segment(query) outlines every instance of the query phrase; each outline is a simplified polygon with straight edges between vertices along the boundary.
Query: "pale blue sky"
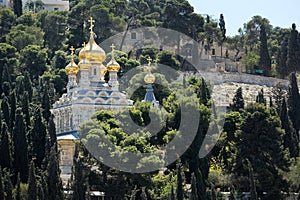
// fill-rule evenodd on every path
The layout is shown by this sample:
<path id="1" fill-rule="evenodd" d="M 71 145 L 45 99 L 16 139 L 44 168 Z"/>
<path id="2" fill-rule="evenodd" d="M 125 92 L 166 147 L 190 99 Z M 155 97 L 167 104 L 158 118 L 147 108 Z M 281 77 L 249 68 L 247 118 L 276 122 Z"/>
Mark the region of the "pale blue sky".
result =
<path id="1" fill-rule="evenodd" d="M 242 1 L 234 0 L 188 0 L 193 7 L 196 13 L 205 14 L 210 14 L 213 18 L 218 19 L 220 14 L 223 13 L 226 25 L 227 35 L 233 36 L 238 34 L 237 30 L 241 27 L 242 28 L 244 23 L 250 21 L 253 16 L 258 15 L 267 18 L 274 27 L 278 26 L 284 28 L 290 28 L 293 22 L 297 25 L 297 30 L 300 30 L 300 0 L 240 0 Z"/>

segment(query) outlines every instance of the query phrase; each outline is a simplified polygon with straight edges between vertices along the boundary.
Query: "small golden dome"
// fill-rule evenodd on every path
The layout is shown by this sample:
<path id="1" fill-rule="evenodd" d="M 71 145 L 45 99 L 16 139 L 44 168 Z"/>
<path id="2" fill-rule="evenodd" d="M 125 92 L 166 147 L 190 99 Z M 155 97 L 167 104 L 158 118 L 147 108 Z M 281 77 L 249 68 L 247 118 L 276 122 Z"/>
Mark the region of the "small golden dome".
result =
<path id="1" fill-rule="evenodd" d="M 70 48 L 71 52 L 71 61 L 65 68 L 65 69 L 68 75 L 69 74 L 77 74 L 79 70 L 79 69 L 78 65 L 74 62 L 74 52 L 75 48 L 74 50 L 73 46 Z"/>
<path id="2" fill-rule="evenodd" d="M 112 47 L 111 55 L 111 59 L 109 63 L 107 65 L 107 70 L 110 72 L 118 72 L 120 70 L 120 66 L 116 60 L 115 61 L 114 54 L 114 49 L 115 47 L 112 43 L 111 49 Z"/>
<path id="3" fill-rule="evenodd" d="M 155 76 L 151 73 L 149 73 L 144 77 L 144 81 L 148 84 L 153 84 L 155 81 Z"/>
<path id="4" fill-rule="evenodd" d="M 89 41 L 83 49 L 79 52 L 79 57 L 81 61 L 84 57 L 87 59 L 92 62 L 98 62 L 102 63 L 105 60 L 106 56 L 105 51 L 95 42 L 94 38 L 94 34 L 93 30 L 94 24 L 92 23 L 96 22 L 91 17 L 89 21 L 91 23 L 90 30 L 90 37 Z"/>

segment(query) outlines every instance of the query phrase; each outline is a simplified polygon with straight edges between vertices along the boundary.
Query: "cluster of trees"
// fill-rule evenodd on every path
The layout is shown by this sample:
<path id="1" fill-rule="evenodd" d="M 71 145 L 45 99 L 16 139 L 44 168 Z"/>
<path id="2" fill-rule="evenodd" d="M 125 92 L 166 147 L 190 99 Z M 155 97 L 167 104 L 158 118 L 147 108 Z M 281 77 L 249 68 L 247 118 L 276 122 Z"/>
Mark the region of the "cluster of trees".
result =
<path id="1" fill-rule="evenodd" d="M 194 13 L 188 1 L 118 0 L 89 1 L 77 0 L 70 0 L 70 11 L 39 11 L 38 7 L 32 12 L 21 11 L 21 0 L 14 0 L 13 10 L 6 8 L 0 9 L 0 146 L 0 199 L 63 199 L 62 185 L 59 177 L 58 154 L 55 131 L 50 109 L 54 101 L 65 92 L 67 77 L 64 68 L 71 57 L 66 54 L 68 47 L 73 46 L 79 47 L 89 38 L 89 31 L 85 27 L 90 16 L 96 19 L 95 30 L 98 43 L 118 32 L 135 27 L 150 26 L 169 28 L 183 33 L 204 45 L 207 51 L 215 42 L 237 51 L 235 57 L 244 52 L 242 62 L 247 69 L 263 69 L 266 75 L 284 77 L 299 68 L 300 37 L 294 24 L 291 30 L 272 26 L 267 19 L 256 16 L 246 24 L 238 36 L 224 38 L 216 20 Z M 192 78 L 181 84 L 172 86 L 181 92 L 181 96 L 175 95 L 173 91 L 154 84 L 155 95 L 169 113 L 152 109 L 150 104 L 138 102 L 144 98 L 144 87 L 137 90 L 132 97 L 137 102 L 130 112 L 133 120 L 142 127 L 150 123 L 149 114 L 159 119 L 165 115 L 169 117 L 156 137 L 149 137 L 149 133 L 141 129 L 130 135 L 120 128 L 128 126 L 124 121 L 115 118 L 113 113 L 106 111 L 96 113 L 93 119 L 83 124 L 82 128 L 86 134 L 83 141 L 88 144 L 91 139 L 98 141 L 100 147 L 105 148 L 105 144 L 97 139 L 102 138 L 109 138 L 117 148 L 116 152 L 111 152 L 113 156 L 121 156 L 118 148 L 138 153 L 158 151 L 178 134 L 186 134 L 178 131 L 181 115 L 179 101 L 201 112 L 198 132 L 191 146 L 184 155 L 163 170 L 144 174 L 132 174 L 120 172 L 98 162 L 89 154 L 81 144 L 77 145 L 74 161 L 73 179 L 70 186 L 75 191 L 71 198 L 82 200 L 91 188 L 106 192 L 106 196 L 118 199 L 216 199 L 216 188 L 220 187 L 225 190 L 228 186 L 242 191 L 251 190 L 253 197 L 257 196 L 262 197 L 265 191 L 268 199 L 278 199 L 282 191 L 299 191 L 298 179 L 294 178 L 299 170 L 299 139 L 297 135 L 300 129 L 299 104 L 300 100 L 295 74 L 291 79 L 291 87 L 286 98 L 281 87 L 274 91 L 273 104 L 267 106 L 262 91 L 258 95 L 257 102 L 246 106 L 242 97 L 242 89 L 238 90 L 225 120 L 225 125 L 220 142 L 207 157 L 200 159 L 198 153 L 214 112 L 207 83 L 203 80 Z M 167 65 L 177 70 L 181 70 L 180 59 L 170 52 L 148 48 L 129 54 L 119 51 L 117 60 L 125 72 L 146 62 L 149 55 L 155 62 Z M 140 167 L 150 164 L 161 164 L 161 158 L 155 156 L 136 164 Z M 157 79 L 165 80 L 170 78 L 158 74 L 159 70 L 153 69 Z M 26 6 L 32 10 L 32 3 L 39 6 L 40 1 L 32 1 Z M 272 65 L 270 57 L 276 56 L 277 66 Z M 179 54 L 180 48 L 180 37 L 175 45 Z M 216 178 L 211 171 L 213 167 L 218 169 Z M 142 75 L 137 75 L 135 80 L 142 80 Z M 98 169 L 91 170 L 90 166 L 98 166 Z M 190 184 L 189 198 L 186 191 Z M 224 177 L 229 177 L 230 181 L 224 181 Z M 183 96 L 188 93 L 189 99 Z M 122 111 L 118 116 L 123 117 Z"/>
<path id="2" fill-rule="evenodd" d="M 291 84 L 287 96 L 277 91 L 282 91 L 279 86 L 273 92 L 273 97 L 276 103 L 270 98 L 270 105 L 266 105 L 266 100 L 262 91 L 259 92 L 255 103 L 251 103 L 246 106 L 242 94 L 242 88 L 238 89 L 232 103 L 229 108 L 231 111 L 225 116 L 225 120 L 222 137 L 215 149 L 216 153 L 215 159 L 222 169 L 222 171 L 231 175 L 231 187 L 243 191 L 251 191 L 251 196 L 259 197 L 265 199 L 281 199 L 283 191 L 288 193 L 290 184 L 298 184 L 295 182 L 290 182 L 290 177 L 287 173 L 289 170 L 290 166 L 296 165 L 299 160 L 299 144 L 298 127 L 297 123 L 299 116 L 292 113 L 299 112 L 299 108 L 293 104 L 299 97 L 299 92 L 295 93 L 292 90 L 298 90 L 294 73 L 291 78 Z M 245 185 L 242 181 L 248 180 Z"/>
<path id="3" fill-rule="evenodd" d="M 253 17 L 250 21 L 244 24 L 244 27 L 238 30 L 239 34 L 232 37 L 227 37 L 226 46 L 229 50 L 235 50 L 236 52 L 234 56 L 228 55 L 235 60 L 241 60 L 243 65 L 247 72 L 254 73 L 255 70 L 264 70 L 262 74 L 269 76 L 275 76 L 281 78 L 288 78 L 289 73 L 299 71 L 299 64 L 297 60 L 299 60 L 299 35 L 295 24 L 291 24 L 291 28 L 274 27 L 270 24 L 269 20 L 258 15 Z"/>

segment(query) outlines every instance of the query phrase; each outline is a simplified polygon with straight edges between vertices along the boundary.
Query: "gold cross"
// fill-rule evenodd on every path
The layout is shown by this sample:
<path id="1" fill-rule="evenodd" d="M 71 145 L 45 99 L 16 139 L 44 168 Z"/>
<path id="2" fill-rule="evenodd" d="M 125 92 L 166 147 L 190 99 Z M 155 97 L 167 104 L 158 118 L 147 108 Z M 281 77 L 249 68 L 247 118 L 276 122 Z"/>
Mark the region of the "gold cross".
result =
<path id="1" fill-rule="evenodd" d="M 150 55 L 147 59 L 148 63 L 149 68 L 150 67 L 152 59 L 151 60 Z"/>
<path id="2" fill-rule="evenodd" d="M 92 19 L 94 18 L 90 17 L 91 18 L 87 21 L 90 22 L 90 29 L 89 27 L 91 34 L 93 31 L 94 24 L 92 24 L 96 21 Z"/>
<path id="3" fill-rule="evenodd" d="M 112 50 L 113 52 L 116 46 L 113 44 L 110 46 Z"/>
<path id="4" fill-rule="evenodd" d="M 70 49 L 71 51 L 71 55 L 73 59 L 74 57 L 74 51 L 75 49 L 72 45 Z"/>

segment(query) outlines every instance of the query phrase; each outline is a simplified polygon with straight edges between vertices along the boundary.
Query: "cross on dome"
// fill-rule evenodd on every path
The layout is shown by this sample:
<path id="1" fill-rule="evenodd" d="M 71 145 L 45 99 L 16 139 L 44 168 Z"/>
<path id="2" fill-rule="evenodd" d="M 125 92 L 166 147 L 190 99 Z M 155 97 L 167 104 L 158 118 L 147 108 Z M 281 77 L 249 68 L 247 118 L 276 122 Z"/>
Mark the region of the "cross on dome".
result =
<path id="1" fill-rule="evenodd" d="M 89 30 L 90 28 L 90 33 L 94 32 L 93 31 L 93 29 L 95 21 L 91 16 L 90 19 L 87 21 L 90 22 L 90 27 Z"/>
<path id="2" fill-rule="evenodd" d="M 150 67 L 152 60 L 150 56 L 147 58 L 148 64 L 149 68 Z"/>
<path id="3" fill-rule="evenodd" d="M 74 51 L 75 49 L 72 45 L 71 48 L 68 50 L 71 50 L 71 56 L 73 60 L 74 57 Z"/>

